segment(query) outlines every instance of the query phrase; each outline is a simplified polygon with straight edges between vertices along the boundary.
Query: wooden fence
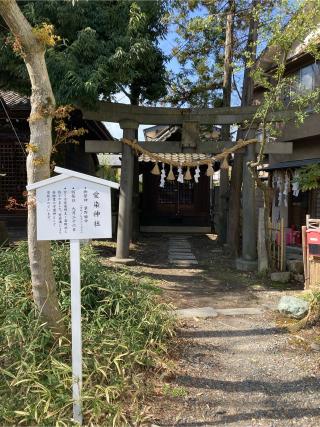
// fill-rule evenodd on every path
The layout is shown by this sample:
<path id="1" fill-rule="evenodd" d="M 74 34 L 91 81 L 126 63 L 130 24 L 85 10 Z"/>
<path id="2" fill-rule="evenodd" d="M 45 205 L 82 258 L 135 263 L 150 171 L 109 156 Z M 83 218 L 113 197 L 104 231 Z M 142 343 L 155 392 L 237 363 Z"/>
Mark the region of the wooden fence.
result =
<path id="1" fill-rule="evenodd" d="M 285 235 L 284 220 L 282 217 L 279 222 L 275 223 L 270 222 L 269 227 L 269 235 L 271 247 L 272 266 L 272 270 L 277 271 L 285 271 L 286 267 L 286 248 Z"/>

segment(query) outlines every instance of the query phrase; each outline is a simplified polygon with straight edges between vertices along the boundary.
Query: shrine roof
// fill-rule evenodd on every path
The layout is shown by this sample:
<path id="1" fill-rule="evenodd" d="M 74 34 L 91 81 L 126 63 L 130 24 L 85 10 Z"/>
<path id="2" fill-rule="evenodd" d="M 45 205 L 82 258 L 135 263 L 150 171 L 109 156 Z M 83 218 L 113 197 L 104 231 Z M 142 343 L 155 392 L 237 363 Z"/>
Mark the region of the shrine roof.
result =
<path id="1" fill-rule="evenodd" d="M 17 109 L 30 109 L 30 102 L 28 97 L 27 96 L 23 96 L 13 91 L 5 90 L 0 90 L 0 96 L 1 98 L 5 103 L 7 107 Z"/>

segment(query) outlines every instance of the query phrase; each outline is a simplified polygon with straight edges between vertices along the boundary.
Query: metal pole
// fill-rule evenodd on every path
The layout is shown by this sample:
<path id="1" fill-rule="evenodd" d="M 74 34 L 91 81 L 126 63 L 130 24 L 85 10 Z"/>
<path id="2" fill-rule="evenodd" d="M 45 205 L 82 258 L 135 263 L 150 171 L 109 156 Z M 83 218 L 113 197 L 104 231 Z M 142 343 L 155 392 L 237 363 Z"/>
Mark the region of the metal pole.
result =
<path id="1" fill-rule="evenodd" d="M 82 409 L 81 400 L 82 378 L 82 347 L 81 324 L 81 298 L 80 275 L 80 240 L 70 240 L 70 253 L 71 287 L 71 314 L 72 336 L 72 382 L 73 404 L 73 420 L 82 426 Z"/>

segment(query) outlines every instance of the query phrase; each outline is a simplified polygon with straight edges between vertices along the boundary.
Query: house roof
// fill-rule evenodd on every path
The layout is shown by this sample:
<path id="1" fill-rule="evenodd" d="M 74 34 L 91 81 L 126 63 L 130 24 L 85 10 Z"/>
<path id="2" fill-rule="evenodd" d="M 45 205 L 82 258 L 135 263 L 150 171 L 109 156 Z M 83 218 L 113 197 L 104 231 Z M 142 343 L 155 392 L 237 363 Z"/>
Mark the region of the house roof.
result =
<path id="1" fill-rule="evenodd" d="M 283 162 L 276 163 L 262 169 L 261 170 L 267 171 L 271 171 L 280 169 L 284 169 L 297 168 L 309 165 L 310 164 L 319 164 L 320 162 L 320 158 L 312 158 L 314 159 L 295 160 Z"/>
<path id="2" fill-rule="evenodd" d="M 30 109 L 30 101 L 28 97 L 26 96 L 19 95 L 19 94 L 13 91 L 4 90 L 0 90 L 0 97 L 10 109 L 21 109 L 26 110 Z"/>
<path id="3" fill-rule="evenodd" d="M 182 165 L 187 162 L 199 161 L 200 160 L 211 159 L 212 155 L 208 154 L 194 153 L 156 153 L 168 161 L 173 161 L 181 163 Z M 169 125 L 167 126 L 163 126 L 160 132 L 153 138 L 147 138 L 147 141 L 153 141 L 158 142 L 163 141 L 163 142 L 167 141 L 168 145 L 170 145 L 170 138 L 177 133 L 179 137 L 175 140 L 181 140 L 182 125 Z M 139 161 L 147 162 L 151 162 L 155 161 L 146 154 L 139 155 Z M 213 133 L 218 133 L 218 128 L 215 126 L 213 131 L 207 136 L 209 140 Z M 153 126 L 144 130 L 146 136 L 148 130 L 153 130 L 157 127 Z"/>
<path id="4" fill-rule="evenodd" d="M 303 5 L 303 6 L 298 9 L 296 13 L 299 14 L 307 12 L 311 10 L 312 14 L 314 12 L 313 18 L 314 22 L 314 26 L 313 30 L 306 35 L 303 40 L 297 40 L 293 41 L 292 45 L 287 57 L 287 65 L 294 63 L 302 58 L 311 56 L 306 51 L 307 45 L 313 40 L 319 40 L 320 31 L 320 27 L 319 16 L 316 12 L 316 5 L 314 1 L 310 0 Z M 276 54 L 280 53 L 279 52 L 279 47 L 275 45 L 268 45 L 262 52 L 256 62 L 260 65 L 263 70 L 267 72 L 275 68 L 277 64 L 275 61 Z M 290 23 L 290 20 L 283 28 L 283 33 L 286 33 L 287 27 Z"/>
<path id="5" fill-rule="evenodd" d="M 9 109 L 10 111 L 15 110 L 22 110 L 27 112 L 31 109 L 30 102 L 30 98 L 26 96 L 21 95 L 16 92 L 8 90 L 0 90 L 0 110 L 1 107 L 5 110 Z M 93 134 L 95 139 L 110 140 L 114 140 L 113 136 L 110 133 L 106 127 L 103 123 L 99 121 L 83 119 L 86 128 Z"/>
<path id="6" fill-rule="evenodd" d="M 62 181 L 71 177 L 77 178 L 92 182 L 101 185 L 107 186 L 112 188 L 119 189 L 119 184 L 114 182 L 92 176 L 67 169 L 59 167 L 55 167 L 54 172 L 61 174 L 32 184 L 30 184 L 26 187 L 28 191 L 37 189 L 48 185 L 57 182 Z"/>

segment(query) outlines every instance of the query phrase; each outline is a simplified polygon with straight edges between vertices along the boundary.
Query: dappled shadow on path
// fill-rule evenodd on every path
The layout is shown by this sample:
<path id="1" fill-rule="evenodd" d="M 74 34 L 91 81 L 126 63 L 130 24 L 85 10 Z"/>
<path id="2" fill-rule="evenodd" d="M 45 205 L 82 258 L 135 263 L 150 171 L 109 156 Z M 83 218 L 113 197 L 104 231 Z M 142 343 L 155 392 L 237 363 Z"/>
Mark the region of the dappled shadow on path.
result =
<path id="1" fill-rule="evenodd" d="M 240 330 L 193 330 L 185 330 L 180 333 L 180 336 L 184 338 L 201 338 L 222 337 L 239 337 L 263 335 L 269 335 L 282 334 L 287 332 L 285 328 L 278 328 L 272 327 L 270 328 L 260 328 Z"/>
<path id="2" fill-rule="evenodd" d="M 253 420 L 265 419 L 288 420 L 297 420 L 306 417 L 316 417 L 320 416 L 320 408 L 289 407 L 287 408 L 282 408 L 278 410 L 274 409 L 259 410 L 257 411 L 221 416 L 220 415 L 219 420 L 215 420 L 187 422 L 175 423 L 176 426 L 192 427 L 211 426 L 225 426 L 234 423 L 238 423 L 244 421 L 250 421 L 251 423 L 246 425 L 247 427 L 251 427 L 258 424 L 252 424 Z M 168 427 L 172 424 L 162 424 L 158 424 L 163 427 Z M 303 427 L 307 427 L 309 424 L 294 424 Z M 272 424 L 273 427 L 276 424 Z"/>
<path id="3" fill-rule="evenodd" d="M 274 380 L 270 382 L 254 380 L 232 381 L 219 380 L 202 377 L 195 377 L 188 375 L 181 375 L 176 378 L 175 382 L 181 386 L 197 388 L 201 388 L 215 390 L 221 390 L 232 393 L 237 392 L 247 393 L 258 392 L 262 392 L 269 396 L 275 395 L 280 396 L 284 393 L 295 393 L 309 391 L 320 391 L 320 383 L 318 378 L 312 377 L 305 377 L 298 380 L 290 381 L 286 381 Z"/>

